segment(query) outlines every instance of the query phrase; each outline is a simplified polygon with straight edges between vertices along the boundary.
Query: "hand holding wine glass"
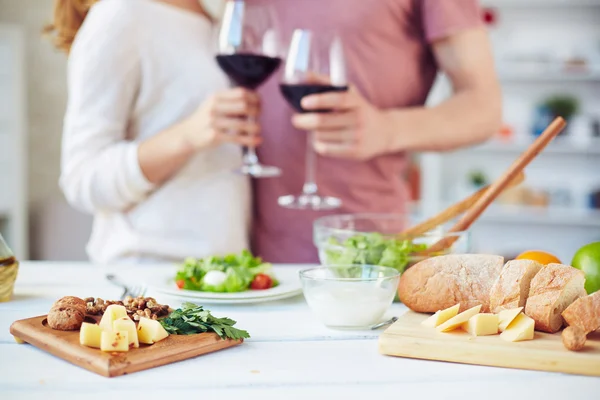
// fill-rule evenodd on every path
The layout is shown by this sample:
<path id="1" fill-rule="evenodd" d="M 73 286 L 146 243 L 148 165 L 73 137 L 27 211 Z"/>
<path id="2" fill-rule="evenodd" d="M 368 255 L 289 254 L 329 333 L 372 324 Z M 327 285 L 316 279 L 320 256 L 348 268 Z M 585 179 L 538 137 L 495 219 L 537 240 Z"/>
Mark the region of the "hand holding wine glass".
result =
<path id="1" fill-rule="evenodd" d="M 341 40 L 333 34 L 317 33 L 309 30 L 297 29 L 293 34 L 286 62 L 284 75 L 280 88 L 284 97 L 297 112 L 304 113 L 308 111 L 303 107 L 302 100 L 305 96 L 327 93 L 338 93 L 347 91 L 345 60 Z M 329 196 L 323 196 L 318 193 L 318 186 L 316 180 L 316 155 L 313 147 L 314 135 L 314 130 L 309 130 L 307 136 L 306 159 L 306 177 L 301 193 L 297 195 L 287 195 L 279 198 L 279 204 L 285 208 L 324 210 L 339 208 L 342 200 Z M 332 108 L 324 107 L 312 111 L 321 114 L 329 113 Z"/>
<path id="2" fill-rule="evenodd" d="M 278 55 L 278 40 L 274 17 L 271 9 L 264 5 L 247 4 L 240 0 L 231 0 L 226 3 L 225 11 L 219 35 L 219 53 L 216 57 L 217 63 L 235 84 L 249 90 L 255 90 L 265 82 L 278 68 L 281 63 L 281 59 Z M 278 176 L 281 172 L 278 167 L 262 165 L 259 161 L 254 146 L 248 145 L 244 157 L 244 162 L 239 172 L 259 178 Z"/>
<path id="3" fill-rule="evenodd" d="M 395 133 L 391 128 L 395 125 L 390 121 L 389 114 L 384 110 L 380 110 L 363 97 L 356 87 L 349 85 L 349 90 L 342 92 L 332 92 L 307 96 L 302 99 L 302 108 L 307 112 L 293 116 L 292 124 L 298 129 L 313 131 L 315 136 L 314 146 L 317 153 L 326 156 L 358 160 L 367 160 L 378 155 L 386 153 L 390 146 L 390 135 Z M 325 114 L 317 112 L 322 109 L 328 109 L 332 111 Z"/>

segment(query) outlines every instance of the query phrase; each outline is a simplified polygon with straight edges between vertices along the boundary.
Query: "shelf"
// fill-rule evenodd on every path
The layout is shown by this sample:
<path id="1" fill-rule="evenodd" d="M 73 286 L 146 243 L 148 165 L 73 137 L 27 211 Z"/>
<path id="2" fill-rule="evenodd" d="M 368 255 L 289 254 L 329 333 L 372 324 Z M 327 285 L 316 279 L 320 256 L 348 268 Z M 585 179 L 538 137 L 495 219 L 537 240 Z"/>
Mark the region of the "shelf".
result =
<path id="1" fill-rule="evenodd" d="M 574 143 L 569 140 L 563 140 L 559 139 L 555 139 L 555 142 L 549 144 L 543 152 L 544 153 L 560 155 L 589 155 L 600 156 L 600 139 L 593 139 L 586 143 Z M 493 141 L 485 144 L 474 147 L 465 150 L 463 151 L 476 152 L 517 153 L 525 151 L 532 142 L 501 143 L 497 141 Z"/>
<path id="2" fill-rule="evenodd" d="M 524 83 L 528 82 L 532 83 L 565 82 L 572 83 L 577 82 L 600 82 L 600 72 L 598 71 L 583 72 L 555 71 L 547 71 L 541 70 L 537 72 L 513 71 L 505 71 L 499 70 L 498 75 L 501 82 L 515 82 Z"/>
<path id="3" fill-rule="evenodd" d="M 504 7 L 509 8 L 531 8 L 542 7 L 546 8 L 557 7 L 591 7 L 600 6 L 600 1 L 596 0 L 481 0 L 481 5 L 485 7 L 495 7 L 500 8 Z"/>
<path id="4" fill-rule="evenodd" d="M 526 225 L 530 224 L 541 225 L 583 226 L 584 227 L 600 227 L 600 210 L 590 210 L 549 209 L 533 207 L 507 206 L 491 206 L 481 217 L 481 222 Z"/>

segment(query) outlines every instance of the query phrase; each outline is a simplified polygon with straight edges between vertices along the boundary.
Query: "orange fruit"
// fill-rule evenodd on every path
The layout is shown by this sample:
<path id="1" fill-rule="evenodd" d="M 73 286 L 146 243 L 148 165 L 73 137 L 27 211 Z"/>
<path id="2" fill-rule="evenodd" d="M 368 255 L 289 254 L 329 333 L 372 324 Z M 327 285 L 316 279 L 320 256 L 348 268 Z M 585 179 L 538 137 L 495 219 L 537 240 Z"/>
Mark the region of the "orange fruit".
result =
<path id="1" fill-rule="evenodd" d="M 554 255 L 550 253 L 544 251 L 534 250 L 526 251 L 518 255 L 515 259 L 524 259 L 533 260 L 545 265 L 552 263 L 557 263 L 561 264 L 561 261 Z"/>

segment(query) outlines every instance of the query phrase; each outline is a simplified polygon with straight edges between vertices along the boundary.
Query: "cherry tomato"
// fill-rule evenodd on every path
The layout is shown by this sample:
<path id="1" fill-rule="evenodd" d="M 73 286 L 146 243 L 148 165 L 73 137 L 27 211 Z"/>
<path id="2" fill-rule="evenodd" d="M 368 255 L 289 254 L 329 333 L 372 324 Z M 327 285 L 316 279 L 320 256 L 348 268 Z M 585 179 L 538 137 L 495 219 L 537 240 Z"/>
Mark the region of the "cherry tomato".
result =
<path id="1" fill-rule="evenodd" d="M 273 283 L 271 278 L 269 275 L 263 274 L 257 274 L 254 279 L 251 283 L 250 287 L 254 290 L 262 290 L 271 288 Z"/>
<path id="2" fill-rule="evenodd" d="M 177 279 L 176 284 L 179 289 L 183 289 L 185 283 L 184 280 L 178 280 Z"/>

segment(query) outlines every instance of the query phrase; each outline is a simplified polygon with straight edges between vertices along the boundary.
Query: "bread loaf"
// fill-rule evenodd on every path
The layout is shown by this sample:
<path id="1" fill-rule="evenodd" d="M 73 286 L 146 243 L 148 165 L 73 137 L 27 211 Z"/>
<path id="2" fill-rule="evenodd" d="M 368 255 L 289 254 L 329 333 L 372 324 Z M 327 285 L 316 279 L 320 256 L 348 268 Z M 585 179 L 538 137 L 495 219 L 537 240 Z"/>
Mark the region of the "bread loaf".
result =
<path id="1" fill-rule="evenodd" d="M 576 326 L 583 330 L 585 334 L 592 332 L 600 328 L 600 290 L 587 296 L 581 297 L 576 300 L 571 304 L 562 312 L 562 316 L 569 326 Z"/>
<path id="2" fill-rule="evenodd" d="M 570 266 L 559 264 L 548 264 L 539 271 L 533 278 L 531 282 L 529 296 L 526 303 L 525 310 L 525 314 L 535 320 L 535 329 L 541 331 L 552 333 L 558 332 L 563 325 L 563 318 L 561 314 L 566 308 L 578 298 L 586 295 L 584 284 L 585 278 L 583 272 Z"/>
<path id="3" fill-rule="evenodd" d="M 524 307 L 529 294 L 531 280 L 539 271 L 544 266 L 536 261 L 522 259 L 524 260 L 513 260 L 509 261 L 503 266 L 499 276 L 492 286 L 490 293 L 490 308 L 491 312 L 498 313 L 503 310 Z"/>
<path id="4" fill-rule="evenodd" d="M 401 276 L 398 291 L 400 300 L 413 311 L 420 312 L 435 312 L 452 306 L 459 303 L 461 312 L 477 305 L 482 305 L 481 312 L 489 312 L 489 297 L 491 286 L 499 276 L 504 260 L 502 256 L 473 254 L 458 254 L 433 257 L 422 261 L 407 269 Z"/>

